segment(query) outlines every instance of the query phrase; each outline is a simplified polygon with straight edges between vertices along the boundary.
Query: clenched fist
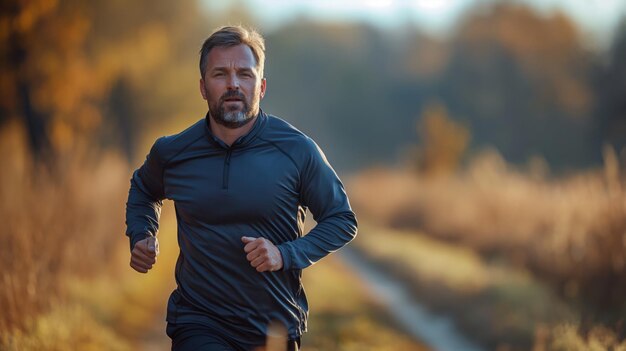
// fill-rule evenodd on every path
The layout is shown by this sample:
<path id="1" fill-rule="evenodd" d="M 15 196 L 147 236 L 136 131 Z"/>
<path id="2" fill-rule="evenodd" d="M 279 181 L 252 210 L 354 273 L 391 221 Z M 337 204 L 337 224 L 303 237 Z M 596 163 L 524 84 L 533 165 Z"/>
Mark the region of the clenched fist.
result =
<path id="1" fill-rule="evenodd" d="M 244 237 L 240 238 L 245 245 L 243 250 L 247 253 L 246 257 L 250 264 L 259 272 L 275 271 L 280 270 L 283 266 L 283 262 L 281 254 L 277 247 L 270 241 L 264 238 Z"/>
<path id="2" fill-rule="evenodd" d="M 149 236 L 149 237 L 136 243 L 131 253 L 131 257 L 130 266 L 138 272 L 143 273 L 147 273 L 152 267 L 156 262 L 157 256 L 159 252 L 159 244 L 157 239 L 153 236 Z"/>

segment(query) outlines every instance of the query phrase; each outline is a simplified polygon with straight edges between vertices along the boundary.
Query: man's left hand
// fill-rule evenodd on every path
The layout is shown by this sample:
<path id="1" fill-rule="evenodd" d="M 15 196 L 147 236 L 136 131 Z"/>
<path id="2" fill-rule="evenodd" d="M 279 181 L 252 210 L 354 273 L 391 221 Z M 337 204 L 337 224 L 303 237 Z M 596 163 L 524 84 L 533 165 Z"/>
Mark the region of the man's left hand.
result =
<path id="1" fill-rule="evenodd" d="M 270 241 L 262 237 L 256 238 L 243 236 L 241 239 L 245 245 L 244 250 L 247 254 L 246 258 L 255 269 L 259 272 L 275 271 L 280 270 L 283 266 L 283 262 L 281 254 L 277 247 Z"/>

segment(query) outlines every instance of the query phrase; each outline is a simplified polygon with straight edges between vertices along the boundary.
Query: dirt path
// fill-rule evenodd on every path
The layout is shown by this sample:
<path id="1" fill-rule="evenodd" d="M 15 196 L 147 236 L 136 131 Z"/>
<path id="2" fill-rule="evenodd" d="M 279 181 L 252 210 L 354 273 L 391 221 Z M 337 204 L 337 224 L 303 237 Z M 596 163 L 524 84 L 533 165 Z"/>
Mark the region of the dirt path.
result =
<path id="1" fill-rule="evenodd" d="M 455 351 L 459 350 L 470 351 L 482 351 L 483 349 L 468 339 L 459 332 L 449 318 L 433 314 L 412 297 L 407 288 L 400 282 L 394 280 L 373 264 L 369 262 L 348 247 L 347 247 L 340 251 L 340 257 L 370 288 L 375 296 L 388 308 L 391 314 L 403 328 L 418 340 L 422 341 L 434 350 L 445 351 Z"/>

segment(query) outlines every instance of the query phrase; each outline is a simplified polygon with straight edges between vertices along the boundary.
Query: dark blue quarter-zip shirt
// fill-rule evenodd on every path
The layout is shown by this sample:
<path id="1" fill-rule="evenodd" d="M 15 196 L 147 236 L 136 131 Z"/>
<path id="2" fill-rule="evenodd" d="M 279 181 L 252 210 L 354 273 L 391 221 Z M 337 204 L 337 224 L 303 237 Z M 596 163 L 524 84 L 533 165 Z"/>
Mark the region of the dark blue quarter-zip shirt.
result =
<path id="1" fill-rule="evenodd" d="M 357 234 L 357 223 L 342 184 L 320 149 L 311 139 L 286 122 L 260 111 L 250 132 L 228 146 L 212 134 L 206 117 L 179 134 L 157 139 L 144 164 L 133 174 L 127 205 L 126 220 L 131 246 L 150 235 L 157 235 L 162 199 L 171 199 L 175 204 L 180 252 L 175 271 L 177 287 L 169 299 L 167 321 L 176 324 L 192 323 L 201 324 L 243 342 L 263 345 L 270 321 L 280 321 L 287 327 L 290 338 L 297 338 L 305 331 L 308 307 L 301 281 L 301 270 L 348 243 Z M 247 261 L 241 236 L 265 237 L 277 246 L 283 258 L 283 270 L 259 273 Z M 307 207 L 318 224 L 307 234 L 303 236 L 303 224 Z"/>

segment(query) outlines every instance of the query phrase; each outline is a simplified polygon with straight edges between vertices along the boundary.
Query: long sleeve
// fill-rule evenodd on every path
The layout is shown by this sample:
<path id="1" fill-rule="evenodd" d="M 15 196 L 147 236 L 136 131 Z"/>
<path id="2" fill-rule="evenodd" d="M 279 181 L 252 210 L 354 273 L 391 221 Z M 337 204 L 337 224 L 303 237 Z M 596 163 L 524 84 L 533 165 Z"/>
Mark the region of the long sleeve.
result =
<path id="1" fill-rule="evenodd" d="M 130 183 L 130 187 L 128 199 L 126 206 L 126 223 L 127 227 L 126 234 L 130 240 L 130 248 L 133 249 L 135 243 L 149 236 L 156 236 L 158 231 L 160 214 L 164 197 L 163 176 L 163 165 L 159 153 L 159 144 L 163 142 L 163 137 L 155 142 L 150 151 L 143 165 L 133 173 Z"/>
<path id="2" fill-rule="evenodd" d="M 284 243 L 278 246 L 283 259 L 283 269 L 302 269 L 311 265 L 332 252 L 337 250 L 352 240 L 357 235 L 357 223 L 355 215 L 350 206 L 347 195 L 340 180 L 321 150 L 312 140 L 308 139 L 308 143 L 312 144 L 301 174 L 300 194 L 301 204 L 309 209 L 318 224 L 306 235 L 293 241 Z"/>

